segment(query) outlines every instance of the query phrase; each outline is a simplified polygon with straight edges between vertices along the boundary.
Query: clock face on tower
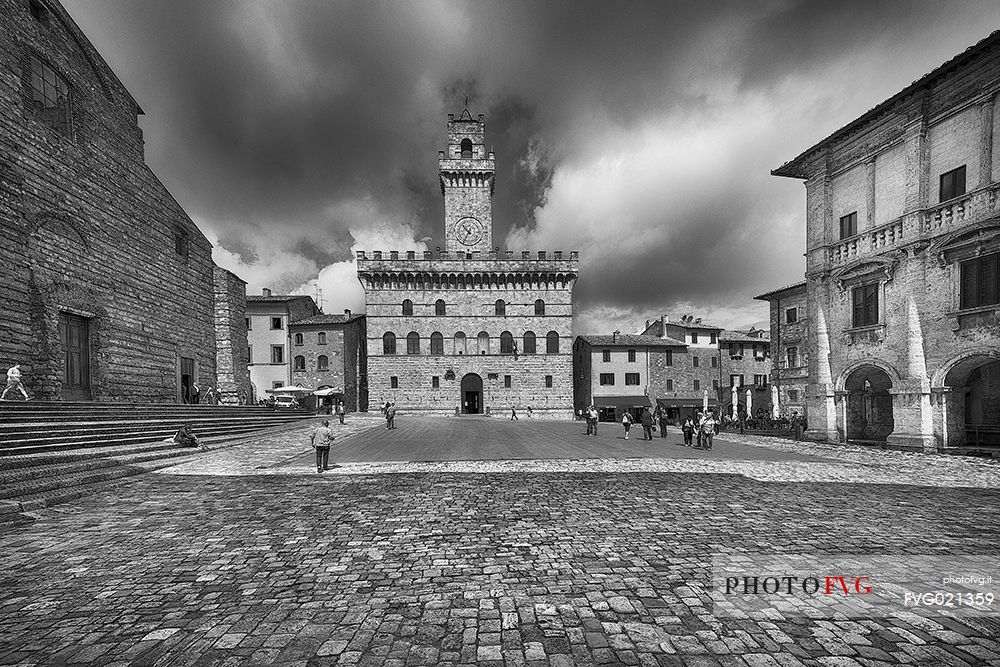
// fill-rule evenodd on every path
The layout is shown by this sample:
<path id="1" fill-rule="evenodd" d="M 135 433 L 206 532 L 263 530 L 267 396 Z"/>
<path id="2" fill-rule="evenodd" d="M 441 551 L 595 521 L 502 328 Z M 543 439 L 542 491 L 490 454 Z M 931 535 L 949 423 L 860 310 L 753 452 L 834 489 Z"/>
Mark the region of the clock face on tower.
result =
<path id="1" fill-rule="evenodd" d="M 464 217 L 457 221 L 454 228 L 454 235 L 456 240 L 463 245 L 468 246 L 473 246 L 477 244 L 482 240 L 484 233 L 484 229 L 482 223 L 474 217 Z"/>

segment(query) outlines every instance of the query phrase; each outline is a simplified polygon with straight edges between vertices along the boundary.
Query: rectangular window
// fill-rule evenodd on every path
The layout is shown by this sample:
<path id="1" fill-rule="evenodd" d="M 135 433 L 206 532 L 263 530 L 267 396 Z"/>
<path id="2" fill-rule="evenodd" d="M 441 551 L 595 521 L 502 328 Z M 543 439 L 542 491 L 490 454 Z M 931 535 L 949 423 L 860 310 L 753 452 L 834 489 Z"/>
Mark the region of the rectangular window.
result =
<path id="1" fill-rule="evenodd" d="M 940 175 L 940 180 L 939 201 L 943 202 L 965 194 L 966 190 L 966 166 L 964 165 Z"/>
<path id="2" fill-rule="evenodd" d="M 283 328 L 282 317 L 271 317 L 271 330 L 279 330 Z"/>
<path id="3" fill-rule="evenodd" d="M 508 375 L 504 375 L 504 387 L 508 389 L 512 387 L 512 376 Z"/>
<path id="4" fill-rule="evenodd" d="M 856 287 L 852 290 L 853 296 L 853 327 L 859 327 L 872 326 L 878 324 L 878 283 L 872 283 Z"/>
<path id="5" fill-rule="evenodd" d="M 284 349 L 282 345 L 271 345 L 271 363 L 276 364 L 280 364 L 284 363 L 283 356 Z"/>
<path id="6" fill-rule="evenodd" d="M 789 390 L 788 393 L 788 397 L 790 401 L 798 401 L 799 399 L 799 391 L 797 390 Z"/>
<path id="7" fill-rule="evenodd" d="M 665 391 L 669 392 L 673 391 L 673 379 L 666 379 L 665 382 Z"/>
<path id="8" fill-rule="evenodd" d="M 630 348 L 627 352 L 627 358 L 628 362 L 632 363 L 636 362 L 636 350 Z"/>
<path id="9" fill-rule="evenodd" d="M 743 386 L 743 374 L 730 374 L 730 386 L 740 387 Z"/>
<path id="10" fill-rule="evenodd" d="M 497 380 L 499 376 L 498 375 L 497 373 L 488 373 L 487 375 L 487 379 L 490 380 Z"/>
<path id="11" fill-rule="evenodd" d="M 700 390 L 700 382 L 698 379 L 694 379 L 696 380 L 693 380 L 693 389 L 696 391 Z"/>
<path id="12" fill-rule="evenodd" d="M 71 135 L 70 92 L 66 80 L 59 74 L 36 56 L 31 55 L 30 71 L 31 102 L 35 113 L 42 122 L 67 137 Z"/>
<path id="13" fill-rule="evenodd" d="M 252 364 L 252 346 L 247 346 L 246 351 L 247 349 L 247 354 L 246 358 L 248 364 Z"/>
<path id="14" fill-rule="evenodd" d="M 275 381 L 273 382 L 272 383 L 272 389 L 275 389 L 280 388 L 284 385 L 282 381 Z"/>
<path id="15" fill-rule="evenodd" d="M 793 368 L 798 366 L 798 352 L 797 347 L 794 346 L 786 348 L 786 363 L 789 368 Z"/>
<path id="16" fill-rule="evenodd" d="M 766 387 L 768 383 L 767 374 L 754 374 L 754 386 L 759 388 Z"/>
<path id="17" fill-rule="evenodd" d="M 600 373 L 599 378 L 599 382 L 601 386 L 612 386 L 615 384 L 614 375 L 613 373 Z"/>
<path id="18" fill-rule="evenodd" d="M 553 376 L 551 375 L 546 375 L 545 378 L 545 384 L 546 388 L 552 388 L 553 386 Z"/>
<path id="19" fill-rule="evenodd" d="M 700 361 L 699 357 L 695 356 L 696 357 L 692 357 L 692 359 L 693 367 L 698 368 L 700 365 Z"/>
<path id="20" fill-rule="evenodd" d="M 797 307 L 795 307 L 786 309 L 785 314 L 786 324 L 792 324 L 797 322 Z"/>
<path id="21" fill-rule="evenodd" d="M 439 388 L 440 386 L 440 380 L 439 376 L 432 376 L 432 388 Z"/>
<path id="22" fill-rule="evenodd" d="M 694 344 L 698 343 L 698 333 L 692 331 L 691 336 L 691 343 Z"/>
<path id="23" fill-rule="evenodd" d="M 715 333 L 711 333 L 710 336 L 710 343 L 714 345 L 715 344 L 717 344 L 717 334 Z"/>
<path id="24" fill-rule="evenodd" d="M 640 383 L 640 373 L 625 373 L 625 386 L 638 386 Z"/>
<path id="25" fill-rule="evenodd" d="M 605 362 L 610 362 L 611 360 L 611 352 L 609 349 L 606 349 L 602 350 L 602 361 Z"/>
<path id="26" fill-rule="evenodd" d="M 717 368 L 718 366 L 718 358 L 714 356 L 712 357 L 711 358 L 711 367 L 713 368 Z"/>
<path id="27" fill-rule="evenodd" d="M 964 309 L 995 305 L 1000 303 L 1000 252 L 961 262 L 961 291 L 960 308 Z"/>
<path id="28" fill-rule="evenodd" d="M 175 239 L 175 253 L 184 260 L 187 260 L 189 252 L 189 237 L 184 231 L 175 231 L 174 237 Z"/>
<path id="29" fill-rule="evenodd" d="M 673 364 L 672 350 L 666 350 L 665 353 L 665 365 L 668 366 L 672 366 Z"/>
<path id="30" fill-rule="evenodd" d="M 390 388 L 395 389 L 399 388 L 398 387 L 398 376 L 391 376 L 390 379 Z"/>
<path id="31" fill-rule="evenodd" d="M 853 212 L 840 218 L 840 239 L 845 239 L 857 235 L 857 212 Z"/>
<path id="32" fill-rule="evenodd" d="M 252 330 L 252 321 L 250 317 L 245 317 L 246 328 L 248 331 Z"/>

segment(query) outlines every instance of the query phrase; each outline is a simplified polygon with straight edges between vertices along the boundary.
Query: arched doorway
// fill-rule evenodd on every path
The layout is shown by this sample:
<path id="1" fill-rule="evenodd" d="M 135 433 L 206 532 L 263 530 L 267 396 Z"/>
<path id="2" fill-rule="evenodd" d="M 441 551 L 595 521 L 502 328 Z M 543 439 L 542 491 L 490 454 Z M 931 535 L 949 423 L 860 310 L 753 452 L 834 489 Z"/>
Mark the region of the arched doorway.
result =
<path id="1" fill-rule="evenodd" d="M 461 393 L 460 397 L 463 414 L 480 414 L 482 411 L 482 402 L 483 382 L 480 375 L 473 373 L 469 373 L 462 378 L 461 385 Z"/>
<path id="2" fill-rule="evenodd" d="M 949 446 L 1000 446 L 1000 361 L 994 356 L 982 354 L 971 354 L 953 365 L 945 377 L 945 384 L 951 388 L 949 400 L 949 421 L 959 427 L 957 437 L 949 437 Z"/>
<path id="3" fill-rule="evenodd" d="M 892 385 L 891 379 L 885 371 L 873 365 L 865 365 L 856 369 L 846 378 L 844 387 L 847 392 L 847 413 L 846 417 L 847 439 L 857 441 L 879 441 L 884 442 L 894 429 L 891 389 Z"/>

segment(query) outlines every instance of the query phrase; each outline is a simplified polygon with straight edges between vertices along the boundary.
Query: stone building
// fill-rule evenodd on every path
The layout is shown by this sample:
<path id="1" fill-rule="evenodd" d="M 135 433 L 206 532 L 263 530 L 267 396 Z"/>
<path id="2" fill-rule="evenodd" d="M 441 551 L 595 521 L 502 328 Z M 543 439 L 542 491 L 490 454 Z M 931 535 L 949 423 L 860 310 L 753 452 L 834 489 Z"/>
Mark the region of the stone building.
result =
<path id="1" fill-rule="evenodd" d="M 179 401 L 184 382 L 216 383 L 216 330 L 211 245 L 144 162 L 143 135 L 137 121 L 142 109 L 61 5 L 54 0 L 0 0 L 0 249 L 0 265 L 6 267 L 0 286 L 0 367 L 20 363 L 28 389 L 39 399 Z"/>
<path id="2" fill-rule="evenodd" d="M 393 401 L 399 410 L 446 414 L 508 413 L 512 406 L 521 409 L 531 406 L 536 414 L 571 418 L 573 403 L 571 333 L 573 308 L 571 295 L 578 273 L 578 253 L 501 251 L 492 244 L 492 200 L 495 184 L 495 154 L 486 151 L 484 115 L 473 118 L 467 109 L 457 118 L 448 114 L 448 149 L 439 153 L 439 177 L 445 204 L 444 252 L 358 251 L 358 276 L 366 291 L 368 381 L 369 401 L 373 406 Z"/>
<path id="3" fill-rule="evenodd" d="M 672 366 L 675 355 L 680 356 L 687 349 L 683 343 L 669 338 L 643 335 L 613 334 L 609 335 L 580 335 L 574 342 L 574 392 L 577 409 L 592 405 L 598 409 L 601 421 L 619 421 L 626 410 L 638 419 L 643 408 L 654 406 L 654 401 L 668 400 L 664 371 Z M 697 400 L 700 406 L 700 395 Z"/>
<path id="4" fill-rule="evenodd" d="M 246 282 L 228 270 L 216 267 L 214 273 L 216 342 L 217 394 L 220 403 L 237 404 L 241 398 L 248 399 L 250 395 L 250 384 L 247 353 L 248 345 L 246 317 Z"/>
<path id="5" fill-rule="evenodd" d="M 289 326 L 291 322 L 318 315 L 319 309 L 311 297 L 300 295 L 272 295 L 270 289 L 264 288 L 261 295 L 248 296 L 246 300 L 247 356 L 251 389 L 251 400 L 267 399 L 267 390 L 295 384 L 292 380 L 290 353 L 291 345 Z"/>
<path id="6" fill-rule="evenodd" d="M 770 377 L 772 369 L 772 358 L 770 348 L 770 337 L 767 331 L 752 327 L 746 331 L 724 330 L 719 333 L 719 355 L 720 383 L 722 387 L 722 395 L 720 401 L 726 414 L 733 415 L 733 389 L 736 389 L 737 402 L 736 402 L 737 414 L 749 413 L 753 416 L 763 413 L 770 416 L 772 412 L 773 398 Z"/>
<path id="7" fill-rule="evenodd" d="M 1000 190 L 1000 104 L 1000 33 L 994 33 L 773 171 L 774 175 L 804 180 L 806 198 L 806 293 L 808 317 L 808 437 L 829 440 L 886 441 L 889 446 L 919 450 L 1000 445 L 1000 220 L 997 201 Z"/>
<path id="8" fill-rule="evenodd" d="M 806 294 L 805 281 L 754 297 L 770 303 L 770 334 L 773 354 L 772 359 L 771 382 L 777 393 L 779 412 L 783 417 L 790 417 L 794 414 L 805 415 L 805 397 L 808 380 L 808 354 L 807 350 L 809 321 Z"/>
<path id="9" fill-rule="evenodd" d="M 291 322 L 288 328 L 291 339 L 291 372 L 292 384 L 317 389 L 331 389 L 336 391 L 326 398 L 330 401 L 342 400 L 348 411 L 367 411 L 367 337 L 365 316 L 353 314 L 350 310 L 345 310 L 344 314 L 319 314 Z"/>

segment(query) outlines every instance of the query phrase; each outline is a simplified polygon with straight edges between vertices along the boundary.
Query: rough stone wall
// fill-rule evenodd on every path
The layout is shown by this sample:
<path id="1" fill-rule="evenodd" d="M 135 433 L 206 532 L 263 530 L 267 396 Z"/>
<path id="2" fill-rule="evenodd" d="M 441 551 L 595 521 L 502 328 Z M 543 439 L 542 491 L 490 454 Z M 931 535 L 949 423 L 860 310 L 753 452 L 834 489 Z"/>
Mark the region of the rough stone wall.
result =
<path id="1" fill-rule="evenodd" d="M 204 385 L 215 382 L 215 350 L 213 268 L 209 243 L 144 163 L 142 135 L 136 121 L 139 108 L 58 4 L 50 2 L 46 20 L 33 19 L 26 1 L 1 0 L 0 15 L 0 154 L 0 264 L 8 268 L 0 285 L 0 367 L 21 362 L 29 390 L 42 399 L 61 397 L 64 353 L 59 336 L 59 312 L 70 312 L 90 319 L 91 397 L 98 400 L 177 401 L 180 394 L 179 357 L 195 359 L 197 380 Z M 64 77 L 70 87 L 72 130 L 66 135 L 42 122 L 30 99 L 30 57 L 33 53 Z M 182 256 L 175 252 L 175 234 L 184 236 L 186 248 Z"/>
<path id="2" fill-rule="evenodd" d="M 772 363 L 771 383 L 778 387 L 778 401 L 780 414 L 789 418 L 792 414 L 806 415 L 805 394 L 808 382 L 807 368 L 808 360 L 807 340 L 809 324 L 805 284 L 799 289 L 784 291 L 769 298 L 770 312 L 770 332 L 772 344 L 771 359 Z M 786 350 L 790 347 L 797 347 L 798 364 L 788 367 Z M 790 324 L 786 322 L 786 311 L 790 308 L 797 308 L 798 317 L 796 322 Z"/>
<path id="3" fill-rule="evenodd" d="M 708 390 L 709 399 L 718 399 L 719 393 L 713 382 L 719 380 L 719 369 L 711 367 L 708 350 L 704 348 L 674 348 L 670 356 L 671 364 L 667 364 L 668 355 L 665 350 L 651 350 L 650 356 L 651 396 L 658 398 L 681 399 L 700 404 L 703 397 L 703 391 Z M 695 356 L 699 356 L 699 366 L 695 368 L 693 360 Z M 694 381 L 698 382 L 697 388 Z"/>
<path id="4" fill-rule="evenodd" d="M 1000 87 L 1000 49 L 995 44 L 965 66 L 953 69 L 861 127 L 832 141 L 822 159 L 818 155 L 806 165 L 807 263 L 809 334 L 809 421 L 814 437 L 836 439 L 848 438 L 846 380 L 857 367 L 879 367 L 890 377 L 894 430 L 888 439 L 892 446 L 929 449 L 962 441 L 961 426 L 955 426 L 954 401 L 962 401 L 963 386 L 947 393 L 949 369 L 964 359 L 987 359 L 1000 352 L 1000 318 L 997 308 L 960 311 L 960 263 L 976 254 L 1000 251 L 997 229 L 999 185 L 990 178 L 996 175 L 996 97 Z M 852 239 L 839 240 L 838 212 L 833 203 L 866 200 L 873 219 L 881 221 L 904 201 L 902 214 Z M 879 286 L 879 316 L 874 327 L 854 327 L 852 319 L 852 287 L 869 283 Z M 939 203 L 939 175 L 964 164 L 966 168 L 966 194 L 949 203 Z M 871 177 L 861 180 L 863 187 L 844 187 L 844 173 L 864 168 Z"/>
<path id="5" fill-rule="evenodd" d="M 216 267 L 214 273 L 217 374 L 217 389 L 220 402 L 228 404 L 237 404 L 241 394 L 245 397 L 249 398 L 249 370 L 246 355 L 248 344 L 248 335 L 246 325 L 246 283 L 230 271 Z"/>
<path id="6" fill-rule="evenodd" d="M 289 331 L 292 341 L 289 361 L 293 362 L 291 384 L 298 385 L 314 389 L 325 386 L 342 389 L 346 389 L 345 374 L 345 338 L 343 328 L 334 324 L 296 325 L 292 323 Z M 295 370 L 294 361 L 297 356 L 304 357 L 306 367 L 302 370 Z M 319 369 L 318 356 L 327 356 L 328 369 L 324 371 Z M 326 332 L 326 343 L 319 343 L 319 332 Z M 302 334 L 303 344 L 295 343 L 297 334 Z"/>

